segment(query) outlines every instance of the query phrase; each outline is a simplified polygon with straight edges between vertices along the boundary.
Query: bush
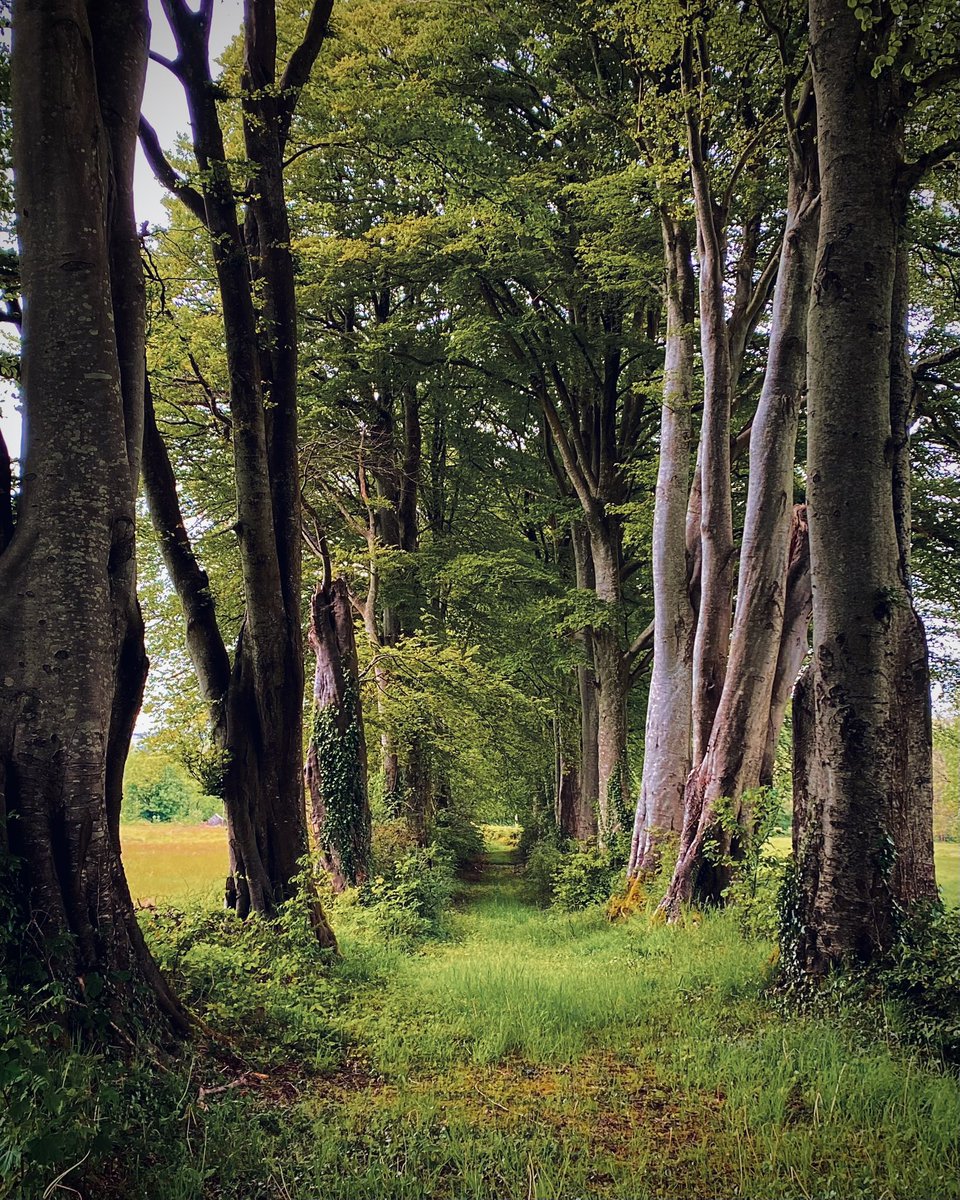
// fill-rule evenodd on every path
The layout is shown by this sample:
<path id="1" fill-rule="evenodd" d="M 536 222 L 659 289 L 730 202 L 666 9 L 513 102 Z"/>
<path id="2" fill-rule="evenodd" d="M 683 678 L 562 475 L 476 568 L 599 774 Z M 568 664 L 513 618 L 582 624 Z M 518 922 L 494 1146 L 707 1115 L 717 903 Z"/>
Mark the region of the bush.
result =
<path id="1" fill-rule="evenodd" d="M 524 880 L 528 894 L 534 902 L 545 907 L 553 902 L 553 878 L 563 859 L 563 854 L 553 841 L 546 840 L 537 843 L 528 850 L 524 872 Z"/>
<path id="2" fill-rule="evenodd" d="M 619 855 L 593 848 L 562 855 L 552 879 L 553 904 L 564 911 L 571 912 L 606 903 L 617 887 L 622 868 Z"/>
<path id="3" fill-rule="evenodd" d="M 148 944 L 161 969 L 168 973 L 180 998 L 207 1023 L 215 1025 L 246 1046 L 248 1054 L 262 1057 L 266 1061 L 288 1059 L 290 1050 L 319 1068 L 339 1060 L 339 1037 L 333 1033 L 331 1018 L 339 1006 L 339 989 L 330 976 L 330 955 L 319 946 L 308 919 L 308 908 L 301 891 L 284 905 L 276 922 L 253 917 L 243 921 L 224 911 L 163 909 L 146 911 L 140 916 Z"/>
<path id="4" fill-rule="evenodd" d="M 885 999 L 891 1003 L 895 1025 L 906 1039 L 954 1063 L 960 1062 L 960 910 L 943 911 L 938 905 L 906 921 L 901 931 L 901 940 L 892 953 L 890 965 L 882 972 L 881 983 Z"/>
<path id="5" fill-rule="evenodd" d="M 375 930 L 384 936 L 414 941 L 422 938 L 440 936 L 444 933 L 445 914 L 456 887 L 452 857 L 434 843 L 430 847 L 410 851 L 394 863 L 390 872 L 377 874 L 359 889 L 358 898 L 360 906 L 368 910 Z"/>
<path id="6" fill-rule="evenodd" d="M 437 818 L 434 837 L 436 845 L 450 857 L 456 871 L 462 875 L 475 875 L 481 868 L 485 850 L 483 836 L 480 829 L 468 815 L 454 807 L 441 812 Z"/>
<path id="7" fill-rule="evenodd" d="M 374 874 L 391 875 L 399 862 L 417 849 L 416 839 L 403 818 L 395 818 L 389 820 L 375 821 L 372 830 L 371 854 Z"/>
<path id="8" fill-rule="evenodd" d="M 150 822 L 203 821 L 213 814 L 222 812 L 222 801 L 217 797 L 202 794 L 197 783 L 180 764 L 163 754 L 135 751 L 129 756 L 125 773 L 121 819 L 125 821 L 144 820 Z"/>

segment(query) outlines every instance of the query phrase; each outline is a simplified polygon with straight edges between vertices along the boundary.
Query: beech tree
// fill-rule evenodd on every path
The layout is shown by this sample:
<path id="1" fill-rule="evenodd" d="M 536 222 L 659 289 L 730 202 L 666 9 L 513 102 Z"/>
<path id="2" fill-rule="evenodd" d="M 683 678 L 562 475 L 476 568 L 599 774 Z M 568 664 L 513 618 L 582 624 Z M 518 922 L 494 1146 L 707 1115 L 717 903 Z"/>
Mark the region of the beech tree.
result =
<path id="1" fill-rule="evenodd" d="M 302 38 L 281 72 L 278 65 L 276 9 L 273 0 L 252 0 L 245 9 L 241 102 L 248 169 L 248 201 L 241 215 L 227 155 L 207 49 L 213 0 L 204 0 L 196 12 L 183 0 L 164 0 L 163 7 L 176 42 L 177 58 L 161 61 L 183 85 L 191 120 L 197 184 L 181 176 L 165 158 L 152 128 L 141 120 L 141 142 L 156 176 L 207 229 L 218 283 L 226 341 L 238 540 L 245 611 L 231 665 L 211 605 L 208 583 L 193 554 L 178 505 L 173 474 L 156 428 L 150 431 L 154 463 L 146 474 L 147 496 L 170 574 L 183 604 L 191 653 L 208 706 L 214 738 L 224 757 L 223 791 L 231 851 L 226 903 L 244 917 L 251 911 L 270 915 L 291 893 L 299 862 L 307 848 L 303 784 L 302 712 L 304 676 L 301 616 L 301 520 L 297 396 L 298 360 L 294 273 L 283 181 L 284 155 L 297 100 L 323 43 L 333 0 L 317 0 L 308 13 Z M 320 940 L 333 945 L 333 936 L 317 904 L 314 919 Z"/>
<path id="2" fill-rule="evenodd" d="M 109 0 L 22 0 L 13 10 L 13 110 L 16 199 L 23 299 L 22 392 L 25 417 L 23 485 L 9 541 L 0 559 L 0 856 L 18 866 L 24 955 L 32 954 L 82 1008 L 88 1003 L 123 1023 L 144 1000 L 153 1018 L 161 1011 L 174 1030 L 186 1031 L 186 1017 L 145 948 L 121 866 L 119 832 L 123 769 L 147 674 L 142 621 L 136 595 L 135 510 L 143 427 L 144 293 L 132 199 L 133 161 L 150 32 L 146 5 Z"/>
<path id="3" fill-rule="evenodd" d="M 810 0 L 810 38 L 822 193 L 820 230 L 809 324 L 808 486 L 813 606 L 813 659 L 794 700 L 796 905 L 787 941 L 791 967 L 816 973 L 876 958 L 892 946 L 900 913 L 936 897 L 932 849 L 932 776 L 929 674 L 924 628 L 913 606 L 909 574 L 909 485 L 905 407 L 912 399 L 903 368 L 907 318 L 905 215 L 910 191 L 932 166 L 957 150 L 957 132 L 927 125 L 926 137 L 908 148 L 911 121 L 923 129 L 939 89 L 957 82 L 956 16 L 945 10 L 922 14 L 912 9 L 854 10 L 840 0 Z"/>
<path id="4" fill-rule="evenodd" d="M 724 885 L 724 870 L 715 871 L 708 860 L 727 859 L 731 840 L 715 817 L 714 804 L 724 797 L 735 804 L 760 781 L 771 722 L 778 731 L 784 708 L 772 704 L 786 608 L 795 604 L 786 587 L 802 593 L 802 577 L 789 572 L 795 443 L 805 367 L 803 338 L 817 199 L 809 85 L 802 86 L 802 44 L 795 28 L 738 28 L 734 42 L 725 8 L 700 23 L 681 7 L 652 49 L 640 38 L 636 53 L 646 83 L 638 144 L 641 153 L 669 183 L 663 190 L 668 308 L 668 355 L 654 539 L 655 650 L 641 793 L 628 872 L 655 867 L 657 840 L 671 831 L 680 833 L 680 859 L 667 903 L 671 911 L 697 887 L 715 899 Z M 675 183 L 680 162 L 689 178 L 696 237 L 703 399 L 699 444 L 688 496 L 679 492 L 688 471 L 690 419 L 677 399 L 693 404 L 692 304 L 679 308 L 684 284 L 692 291 L 690 252 L 678 254 L 686 212 Z M 730 635 L 735 560 L 733 464 L 749 444 L 750 460 L 735 625 Z M 772 135 L 779 107 L 786 119 L 787 233 L 779 231 L 779 155 L 769 183 L 754 179 L 761 150 L 777 151 Z M 766 59 L 765 81 L 779 68 L 784 82 L 780 97 L 764 82 L 754 89 L 738 69 L 745 55 Z M 775 280 L 774 306 L 763 346 L 753 346 Z M 781 670 L 788 674 L 801 645 L 790 624 L 793 657 L 784 655 Z M 723 741 L 728 762 L 720 769 L 716 749 Z M 739 411 L 742 428 L 732 435 L 732 416 Z"/>

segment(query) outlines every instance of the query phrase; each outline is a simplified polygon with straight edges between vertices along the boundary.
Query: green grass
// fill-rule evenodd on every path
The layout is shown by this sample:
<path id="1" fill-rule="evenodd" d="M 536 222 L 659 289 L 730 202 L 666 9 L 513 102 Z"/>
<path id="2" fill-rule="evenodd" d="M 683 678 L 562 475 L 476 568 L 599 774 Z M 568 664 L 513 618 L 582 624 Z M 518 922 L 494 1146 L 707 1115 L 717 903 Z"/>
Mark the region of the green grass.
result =
<path id="1" fill-rule="evenodd" d="M 960 843 L 934 842 L 934 855 L 936 878 L 946 907 L 960 907 Z M 774 853 L 785 856 L 791 852 L 791 839 L 788 834 L 771 838 L 770 845 Z"/>
<path id="2" fill-rule="evenodd" d="M 883 1010 L 799 1012 L 767 992 L 773 947 L 741 937 L 735 912 L 691 918 L 683 928 L 654 925 L 642 915 L 613 926 L 597 910 L 567 915 L 532 907 L 514 867 L 515 830 L 488 829 L 488 865 L 483 879 L 465 887 L 445 938 L 411 949 L 378 937 L 362 909 L 343 901 L 332 909 L 343 958 L 326 969 L 283 947 L 267 928 L 223 942 L 222 918 L 202 918 L 176 952 L 191 970 L 201 1014 L 229 1049 L 212 1054 L 200 1044 L 194 1059 L 138 1091 L 142 1126 L 126 1131 L 115 1169 L 97 1167 L 89 1179 L 90 1196 L 145 1195 L 154 1200 L 466 1200 L 926 1200 L 960 1200 L 960 1082 L 900 1048 Z M 123 849 L 135 895 L 150 899 L 216 896 L 226 862 L 224 831 L 190 827 L 126 826 Z M 262 1024 L 284 1016 L 270 1047 L 254 1047 Z M 937 868 L 942 872 L 959 848 L 940 845 Z M 272 968 L 257 948 L 276 944 Z"/>
<path id="3" fill-rule="evenodd" d="M 473 888 L 473 901 L 456 917 L 456 940 L 393 964 L 389 986 L 346 1016 L 344 1029 L 366 1074 L 361 1086 L 317 1095 L 312 1107 L 317 1150 L 310 1163 L 312 1187 L 346 1199 L 385 1196 L 622 1197 L 895 1198 L 958 1197 L 956 1130 L 960 1121 L 960 1090 L 955 1079 L 923 1068 L 885 1045 L 883 1028 L 859 1032 L 830 1020 L 777 1012 L 762 991 L 770 946 L 742 941 L 733 919 L 721 913 L 679 931 L 637 922 L 613 927 L 597 913 L 560 916 L 526 906 L 516 879 L 497 867 L 494 878 Z M 346 959 L 357 951 L 346 937 Z"/>

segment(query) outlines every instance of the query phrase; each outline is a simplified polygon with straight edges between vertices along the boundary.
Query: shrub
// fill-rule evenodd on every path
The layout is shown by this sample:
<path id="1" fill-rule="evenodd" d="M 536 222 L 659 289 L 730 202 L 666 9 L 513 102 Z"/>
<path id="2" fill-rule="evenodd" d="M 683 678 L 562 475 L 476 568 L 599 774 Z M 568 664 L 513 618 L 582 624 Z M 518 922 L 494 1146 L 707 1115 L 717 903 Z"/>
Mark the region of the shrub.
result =
<path id="1" fill-rule="evenodd" d="M 463 875 L 472 875 L 478 872 L 482 864 L 485 849 L 483 836 L 480 829 L 467 814 L 454 808 L 450 808 L 441 812 L 437 817 L 434 837 L 436 845 L 450 857 L 456 871 Z"/>
<path id="2" fill-rule="evenodd" d="M 544 840 L 531 847 L 527 853 L 524 874 L 524 880 L 527 893 L 534 902 L 545 907 L 553 902 L 553 884 L 554 876 L 563 858 L 563 854 L 553 841 Z"/>
<path id="3" fill-rule="evenodd" d="M 399 862 L 417 849 L 416 840 L 405 820 L 398 818 L 374 822 L 372 832 L 372 853 L 373 873 L 386 876 L 392 874 Z"/>
<path id="4" fill-rule="evenodd" d="M 891 1003 L 895 1025 L 905 1038 L 954 1063 L 960 1062 L 960 910 L 943 911 L 939 906 L 932 906 L 926 911 L 913 916 L 903 924 L 900 941 L 892 953 L 890 963 L 880 976 L 885 999 Z"/>
<path id="5" fill-rule="evenodd" d="M 330 956 L 320 948 L 309 922 L 301 886 L 297 895 L 283 906 L 276 922 L 253 917 L 241 922 L 233 914 L 202 909 L 179 910 L 172 908 L 145 911 L 140 917 L 148 944 L 161 969 L 169 974 L 182 1001 L 205 1020 L 246 1045 L 250 1054 L 262 1055 L 267 1060 L 288 1058 L 290 1049 L 317 1066 L 327 1066 L 338 1058 L 339 1037 L 334 1035 L 331 1017 L 338 1007 L 340 991 L 330 975 Z"/>
<path id="6" fill-rule="evenodd" d="M 360 888 L 358 895 L 359 904 L 369 911 L 375 929 L 384 936 L 409 940 L 442 935 L 444 931 L 444 917 L 456 886 L 452 858 L 434 843 L 430 847 L 412 850 L 393 864 L 391 872 L 377 874 Z"/>
<path id="7" fill-rule="evenodd" d="M 621 868 L 619 856 L 593 848 L 562 855 L 552 878 L 553 904 L 564 911 L 573 912 L 598 904 L 605 904 L 618 885 Z"/>

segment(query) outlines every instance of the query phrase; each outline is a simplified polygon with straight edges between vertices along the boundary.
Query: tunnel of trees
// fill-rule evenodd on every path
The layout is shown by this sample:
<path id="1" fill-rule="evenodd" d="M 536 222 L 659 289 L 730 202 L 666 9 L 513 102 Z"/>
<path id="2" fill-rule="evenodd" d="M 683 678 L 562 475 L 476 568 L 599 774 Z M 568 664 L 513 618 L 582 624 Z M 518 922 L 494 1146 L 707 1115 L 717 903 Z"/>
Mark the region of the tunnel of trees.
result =
<path id="1" fill-rule="evenodd" d="M 325 963 L 335 963 L 339 906 L 384 887 L 383 829 L 426 871 L 438 846 L 453 845 L 465 865 L 483 820 L 523 826 L 523 845 L 582 854 L 614 876 L 622 914 L 654 895 L 649 919 L 680 932 L 692 911 L 727 905 L 772 825 L 792 826 L 792 855 L 779 892 L 779 983 L 801 989 L 889 962 L 914 915 L 939 908 L 933 838 L 960 834 L 937 806 L 935 741 L 955 696 L 960 479 L 960 22 L 950 3 L 637 0 L 633 5 L 504 0 L 460 11 L 445 0 L 244 0 L 241 29 L 218 64 L 209 50 L 214 0 L 13 0 L 2 66 L 5 246 L 0 255 L 8 384 L 24 418 L 20 456 L 0 438 L 0 878 L 8 996 L 57 988 L 61 1026 L 82 1043 L 164 1046 L 218 1036 L 178 994 L 176 964 L 152 952 L 125 876 L 121 832 L 124 768 L 144 702 L 148 743 L 190 774 L 226 816 L 225 907 L 278 937 L 300 920 Z M 165 147 L 141 107 L 148 54 L 186 101 L 191 132 Z M 133 167 L 138 152 L 166 193 L 167 222 L 137 227 Z M 167 23 L 173 54 L 150 51 L 151 23 Z"/>

